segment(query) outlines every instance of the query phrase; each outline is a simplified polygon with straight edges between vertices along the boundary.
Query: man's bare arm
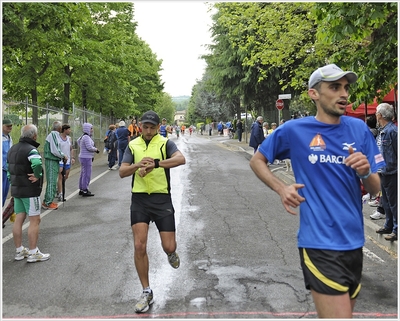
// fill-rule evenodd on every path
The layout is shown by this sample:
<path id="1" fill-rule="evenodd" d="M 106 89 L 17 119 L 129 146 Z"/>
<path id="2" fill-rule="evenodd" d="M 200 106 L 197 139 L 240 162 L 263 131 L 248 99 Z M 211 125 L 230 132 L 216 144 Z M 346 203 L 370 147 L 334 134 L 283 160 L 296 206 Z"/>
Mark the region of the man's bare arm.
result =
<path id="1" fill-rule="evenodd" d="M 281 197 L 282 204 L 288 213 L 295 215 L 298 214 L 291 208 L 295 208 L 299 206 L 301 202 L 306 201 L 303 197 L 298 194 L 297 190 L 305 186 L 302 184 L 297 184 L 287 185 L 279 179 L 272 173 L 267 164 L 268 160 L 264 157 L 265 156 L 258 151 L 253 156 L 250 162 L 250 166 L 258 178 L 274 191 Z"/>

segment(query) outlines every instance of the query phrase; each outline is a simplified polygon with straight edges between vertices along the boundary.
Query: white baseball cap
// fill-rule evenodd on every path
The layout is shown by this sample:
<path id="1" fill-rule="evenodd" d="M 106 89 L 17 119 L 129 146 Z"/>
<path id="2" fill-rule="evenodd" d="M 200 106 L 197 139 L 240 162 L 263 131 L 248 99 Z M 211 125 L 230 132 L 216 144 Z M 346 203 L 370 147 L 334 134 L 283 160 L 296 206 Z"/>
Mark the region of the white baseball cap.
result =
<path id="1" fill-rule="evenodd" d="M 310 77 L 308 85 L 309 89 L 314 87 L 317 84 L 322 81 L 328 82 L 332 82 L 341 79 L 342 77 L 346 77 L 350 84 L 357 82 L 358 76 L 354 72 L 350 71 L 344 71 L 335 64 L 329 64 L 314 71 Z"/>

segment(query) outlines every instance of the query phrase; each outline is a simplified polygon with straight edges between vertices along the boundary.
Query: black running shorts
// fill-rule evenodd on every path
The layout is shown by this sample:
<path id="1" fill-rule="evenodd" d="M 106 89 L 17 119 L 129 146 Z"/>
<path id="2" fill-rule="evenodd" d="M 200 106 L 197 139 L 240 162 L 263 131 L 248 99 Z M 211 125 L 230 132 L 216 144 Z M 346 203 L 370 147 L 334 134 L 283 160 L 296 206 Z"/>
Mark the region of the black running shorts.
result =
<path id="1" fill-rule="evenodd" d="M 152 220 L 156 225 L 160 232 L 165 231 L 165 232 L 170 231 L 175 232 L 175 224 L 174 213 L 175 213 L 170 194 L 152 194 L 132 193 L 131 202 L 131 226 L 137 223 L 143 222 L 149 224 Z"/>
<path id="2" fill-rule="evenodd" d="M 340 295 L 345 293 L 349 293 L 351 299 L 355 299 L 359 293 L 361 286 L 361 279 L 363 263 L 363 255 L 362 248 L 348 251 L 337 251 L 299 248 L 302 269 L 306 288 L 311 289 L 319 293 L 330 295 Z"/>

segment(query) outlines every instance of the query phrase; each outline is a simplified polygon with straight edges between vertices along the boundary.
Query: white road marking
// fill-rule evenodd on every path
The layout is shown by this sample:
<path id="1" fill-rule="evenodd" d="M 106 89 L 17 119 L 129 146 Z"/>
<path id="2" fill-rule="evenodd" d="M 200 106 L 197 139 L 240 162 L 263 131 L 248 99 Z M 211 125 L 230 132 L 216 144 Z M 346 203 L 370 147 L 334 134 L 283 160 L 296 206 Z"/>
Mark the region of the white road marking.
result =
<path id="1" fill-rule="evenodd" d="M 374 261 L 376 261 L 380 263 L 385 263 L 385 261 L 375 254 L 366 248 L 364 246 L 363 251 L 364 255 L 370 259 Z"/>

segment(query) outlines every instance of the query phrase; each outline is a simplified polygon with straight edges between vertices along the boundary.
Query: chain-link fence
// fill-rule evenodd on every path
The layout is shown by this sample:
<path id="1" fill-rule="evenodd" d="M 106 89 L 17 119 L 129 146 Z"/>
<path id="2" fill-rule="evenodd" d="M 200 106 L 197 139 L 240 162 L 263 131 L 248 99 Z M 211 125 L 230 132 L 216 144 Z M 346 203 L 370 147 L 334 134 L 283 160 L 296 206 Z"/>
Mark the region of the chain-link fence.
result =
<path id="1" fill-rule="evenodd" d="M 77 148 L 76 141 L 83 133 L 82 128 L 83 123 L 87 122 L 93 124 L 93 134 L 92 138 L 99 149 L 102 149 L 105 134 L 110 124 L 115 124 L 115 120 L 92 111 L 77 107 L 73 103 L 72 111 L 67 111 L 47 105 L 44 107 L 30 104 L 26 99 L 25 103 L 20 101 L 2 100 L 2 107 L 3 119 L 7 118 L 11 120 L 13 124 L 13 128 L 11 135 L 14 143 L 18 142 L 21 133 L 21 129 L 24 125 L 32 123 L 34 119 L 38 119 L 36 125 L 38 128 L 38 141 L 43 148 L 47 135 L 51 132 L 54 121 L 60 121 L 62 124 L 67 123 L 71 126 L 71 137 L 74 144 L 74 148 Z"/>

